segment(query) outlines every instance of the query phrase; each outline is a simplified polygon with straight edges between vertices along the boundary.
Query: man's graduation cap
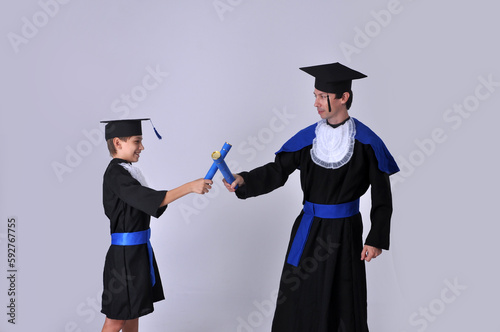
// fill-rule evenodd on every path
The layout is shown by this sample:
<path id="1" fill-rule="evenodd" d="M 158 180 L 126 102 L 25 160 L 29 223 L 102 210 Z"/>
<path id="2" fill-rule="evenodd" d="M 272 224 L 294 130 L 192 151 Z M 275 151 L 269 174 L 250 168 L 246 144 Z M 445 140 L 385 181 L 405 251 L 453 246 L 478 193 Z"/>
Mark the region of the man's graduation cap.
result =
<path id="1" fill-rule="evenodd" d="M 301 68 L 299 69 L 315 77 L 315 89 L 328 93 L 338 93 L 349 92 L 351 89 L 352 80 L 368 77 L 361 73 L 336 62 L 334 63 Z"/>
<path id="2" fill-rule="evenodd" d="M 361 73 L 336 62 L 335 63 L 299 68 L 303 71 L 315 77 L 315 88 L 323 92 L 330 93 L 337 93 L 350 92 L 351 90 L 352 80 L 368 77 Z M 329 96 L 327 94 L 329 111 L 331 113 L 331 108 Z"/>
<path id="3" fill-rule="evenodd" d="M 142 135 L 142 130 L 141 121 L 150 121 L 153 127 L 155 133 L 158 139 L 163 139 L 162 138 L 157 131 L 154 126 L 150 118 L 144 118 L 142 119 L 131 119 L 115 120 L 111 120 L 101 121 L 101 123 L 106 123 L 105 130 L 105 139 L 107 140 L 111 138 L 118 137 L 124 137 L 137 136 Z"/>

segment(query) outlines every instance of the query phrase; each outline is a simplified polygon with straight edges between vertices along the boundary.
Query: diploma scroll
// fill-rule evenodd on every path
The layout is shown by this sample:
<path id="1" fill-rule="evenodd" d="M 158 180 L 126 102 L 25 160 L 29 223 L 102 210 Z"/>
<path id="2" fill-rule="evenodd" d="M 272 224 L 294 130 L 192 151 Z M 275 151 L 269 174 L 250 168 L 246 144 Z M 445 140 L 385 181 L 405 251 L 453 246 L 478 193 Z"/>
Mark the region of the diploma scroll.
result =
<path id="1" fill-rule="evenodd" d="M 218 169 L 216 162 L 214 161 L 211 167 L 204 178 L 212 180 Z M 225 142 L 219 153 L 220 153 L 220 157 L 223 160 L 231 148 L 232 147 L 230 143 Z"/>
<path id="2" fill-rule="evenodd" d="M 223 146 L 220 152 L 216 151 L 212 153 L 212 158 L 214 161 L 205 178 L 206 179 L 212 179 L 218 169 L 226 180 L 230 185 L 235 179 L 224 160 L 225 157 L 231 148 L 230 144 L 226 142 Z M 235 189 L 239 188 L 237 185 Z"/>

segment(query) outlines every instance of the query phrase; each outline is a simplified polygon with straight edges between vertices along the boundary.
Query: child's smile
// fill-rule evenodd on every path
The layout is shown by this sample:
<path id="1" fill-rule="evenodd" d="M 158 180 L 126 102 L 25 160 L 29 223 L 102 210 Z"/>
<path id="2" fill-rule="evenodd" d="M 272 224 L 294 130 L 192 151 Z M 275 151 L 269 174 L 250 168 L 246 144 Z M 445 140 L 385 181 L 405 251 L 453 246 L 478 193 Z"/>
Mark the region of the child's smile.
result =
<path id="1" fill-rule="evenodd" d="M 117 148 L 117 152 L 116 157 L 125 160 L 129 162 L 136 162 L 139 160 L 140 154 L 144 148 L 142 144 L 142 136 L 130 136 L 127 141 L 120 141 L 119 145 Z"/>

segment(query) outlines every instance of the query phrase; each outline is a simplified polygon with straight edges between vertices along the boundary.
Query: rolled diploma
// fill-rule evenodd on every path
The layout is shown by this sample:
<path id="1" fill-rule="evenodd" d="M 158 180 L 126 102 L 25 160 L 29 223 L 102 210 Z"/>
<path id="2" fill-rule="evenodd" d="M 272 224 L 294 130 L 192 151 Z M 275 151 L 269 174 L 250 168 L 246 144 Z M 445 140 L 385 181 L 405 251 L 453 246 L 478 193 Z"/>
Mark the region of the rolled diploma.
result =
<path id="1" fill-rule="evenodd" d="M 211 167 L 204 178 L 212 180 L 218 169 L 215 159 Z M 223 160 L 231 148 L 232 147 L 230 143 L 225 142 L 219 153 L 220 153 L 220 158 Z M 219 151 L 214 152 L 215 153 Z"/>
<path id="2" fill-rule="evenodd" d="M 212 157 L 216 166 L 220 171 L 226 181 L 230 184 L 235 181 L 235 179 L 229 169 L 222 156 L 219 152 L 215 151 L 212 155 Z M 236 189 L 239 187 L 237 186 L 234 188 Z"/>

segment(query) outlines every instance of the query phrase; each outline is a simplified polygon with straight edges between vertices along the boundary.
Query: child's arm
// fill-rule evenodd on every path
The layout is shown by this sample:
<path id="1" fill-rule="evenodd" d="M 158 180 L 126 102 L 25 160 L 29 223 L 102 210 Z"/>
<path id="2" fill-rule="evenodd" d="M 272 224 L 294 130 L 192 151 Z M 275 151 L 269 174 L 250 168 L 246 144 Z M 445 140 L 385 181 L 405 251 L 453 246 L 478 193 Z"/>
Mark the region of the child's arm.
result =
<path id="1" fill-rule="evenodd" d="M 211 188 L 212 180 L 200 178 L 200 179 L 189 182 L 174 189 L 167 191 L 166 195 L 161 204 L 160 207 L 162 207 L 190 193 L 194 193 L 203 194 L 207 193 Z"/>

